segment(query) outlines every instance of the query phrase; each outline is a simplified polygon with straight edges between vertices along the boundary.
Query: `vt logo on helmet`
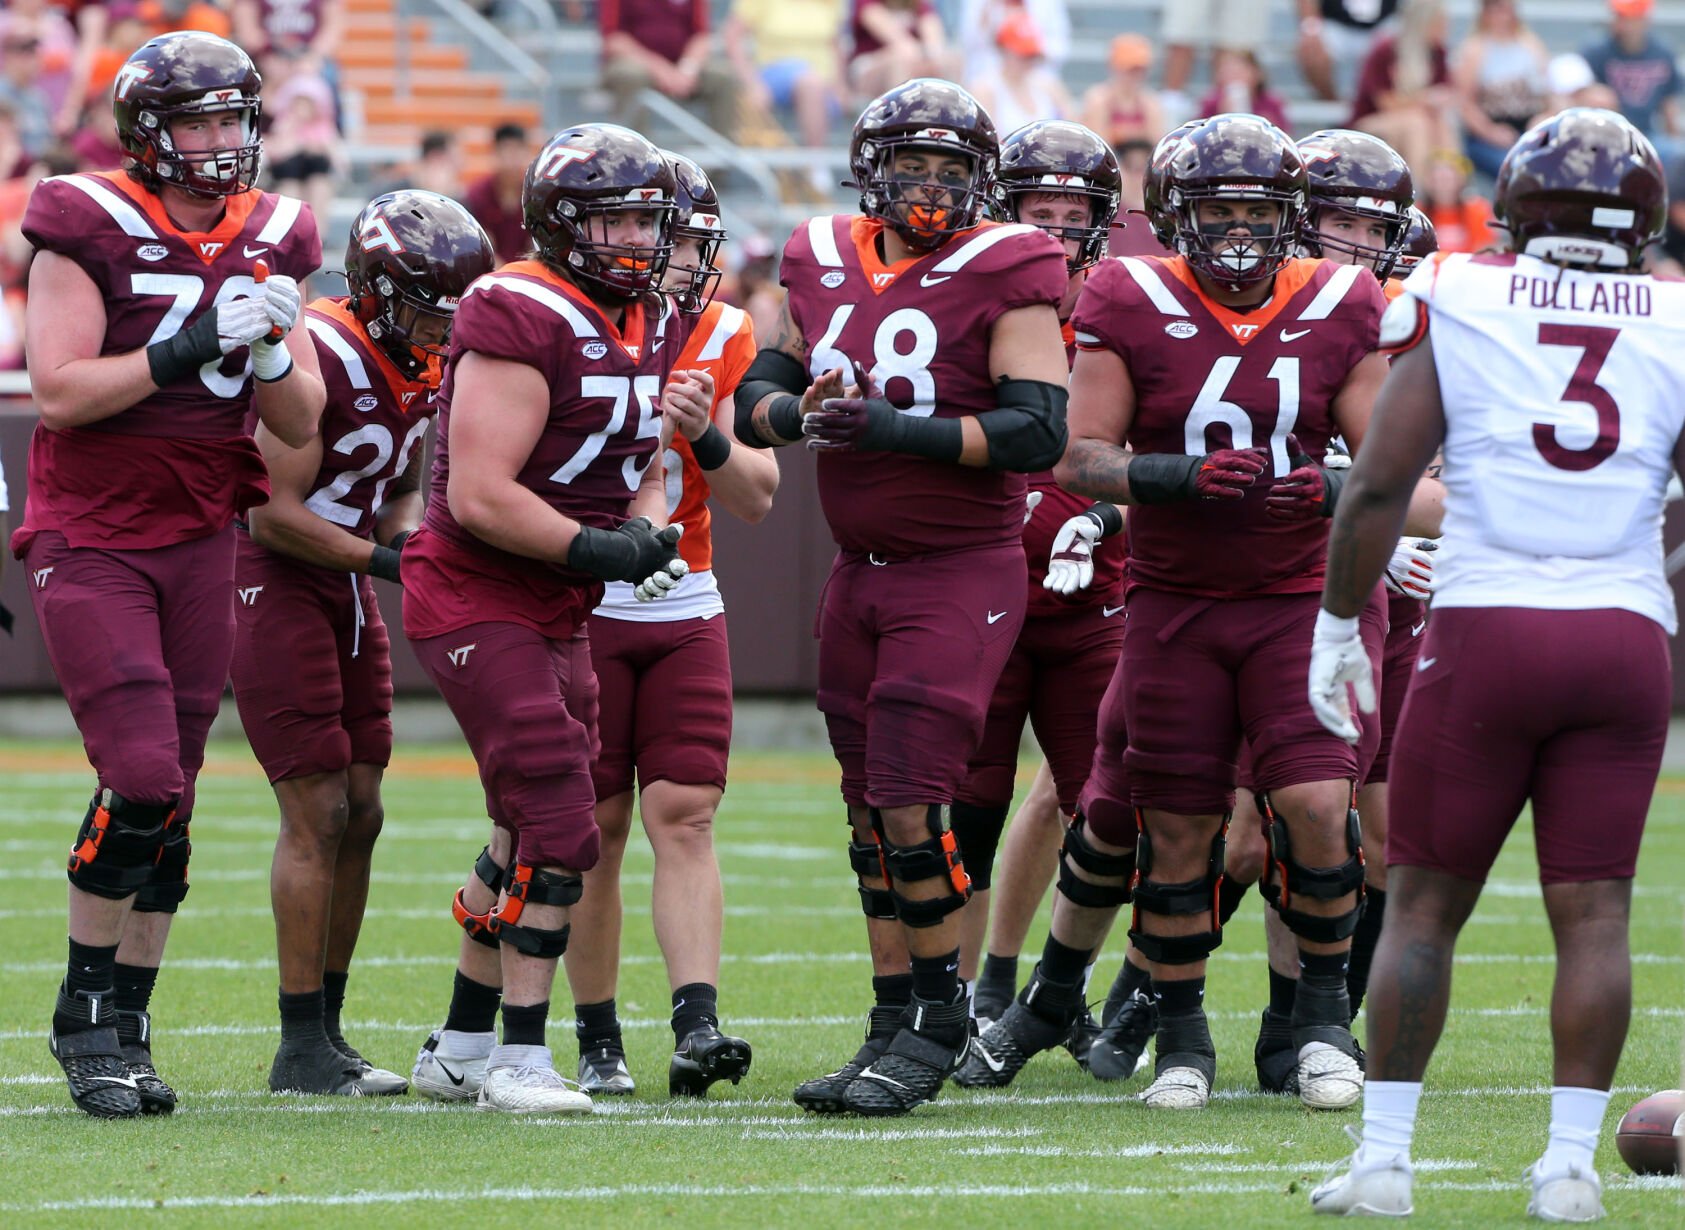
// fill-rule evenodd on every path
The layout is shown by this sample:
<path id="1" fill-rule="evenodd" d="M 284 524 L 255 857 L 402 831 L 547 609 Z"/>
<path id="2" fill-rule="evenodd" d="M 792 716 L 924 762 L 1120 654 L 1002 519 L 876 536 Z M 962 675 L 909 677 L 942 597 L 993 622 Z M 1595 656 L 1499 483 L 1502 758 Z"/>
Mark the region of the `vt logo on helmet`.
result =
<path id="1" fill-rule="evenodd" d="M 140 46 L 119 69 L 112 92 L 114 117 L 127 172 L 136 181 L 154 192 L 169 184 L 203 198 L 238 195 L 255 187 L 261 156 L 259 129 L 261 77 L 248 55 L 233 43 L 211 34 L 187 31 L 161 35 Z M 238 112 L 241 134 L 237 146 L 181 150 L 172 125 L 186 118 L 227 114 Z"/>
<path id="2" fill-rule="evenodd" d="M 1020 203 L 1031 195 L 1077 198 L 1088 202 L 1089 217 L 1085 225 L 1044 227 L 1063 242 L 1074 242 L 1079 250 L 1073 257 L 1067 248 L 1067 267 L 1072 274 L 1092 266 L 1105 256 L 1109 230 L 1117 215 L 1122 178 L 1116 156 L 1108 144 L 1084 125 L 1057 120 L 1033 122 L 1011 133 L 1002 145 L 994 187 L 995 209 L 1002 222 L 1020 221 Z"/>

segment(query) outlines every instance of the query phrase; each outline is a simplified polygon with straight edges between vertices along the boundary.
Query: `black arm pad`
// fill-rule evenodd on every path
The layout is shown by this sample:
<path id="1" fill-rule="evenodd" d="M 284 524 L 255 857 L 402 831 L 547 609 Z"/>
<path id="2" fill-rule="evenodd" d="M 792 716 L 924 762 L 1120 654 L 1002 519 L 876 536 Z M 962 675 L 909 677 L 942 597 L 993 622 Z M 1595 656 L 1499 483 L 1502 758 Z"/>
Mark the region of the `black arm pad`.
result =
<path id="1" fill-rule="evenodd" d="M 1095 501 L 1084 513 L 1095 520 L 1101 531 L 1101 541 L 1122 532 L 1124 525 L 1123 515 L 1116 505 L 1103 501 Z"/>
<path id="2" fill-rule="evenodd" d="M 368 575 L 395 583 L 401 583 L 401 552 L 395 548 L 375 545 L 368 568 Z"/>
<path id="3" fill-rule="evenodd" d="M 1338 498 L 1345 482 L 1351 472 L 1350 468 L 1324 469 L 1325 498 L 1321 510 L 1321 516 L 1329 518 L 1334 516 Z"/>
<path id="4" fill-rule="evenodd" d="M 222 354 L 217 327 L 217 313 L 215 308 L 202 314 L 194 324 L 148 347 L 146 352 L 152 381 L 162 390 L 191 375 L 206 363 L 220 358 Z"/>
<path id="5" fill-rule="evenodd" d="M 1050 469 L 1063 455 L 1067 440 L 1066 415 L 1068 391 L 1065 386 L 1040 381 L 1007 379 L 1000 382 L 996 389 L 997 409 L 977 415 L 988 445 L 988 469 L 1029 473 Z"/>
<path id="6" fill-rule="evenodd" d="M 807 371 L 801 363 L 784 352 L 773 348 L 764 348 L 759 351 L 742 378 L 734 394 L 734 428 L 739 442 L 758 448 L 772 447 L 771 443 L 761 438 L 752 425 L 753 410 L 770 394 L 785 394 L 795 399 L 788 407 L 790 413 L 781 414 L 787 407 L 782 401 L 774 406 L 773 429 L 791 443 L 801 438 L 799 400 L 810 384 Z"/>
<path id="7" fill-rule="evenodd" d="M 1203 458 L 1182 454 L 1151 453 L 1132 455 L 1129 460 L 1127 473 L 1132 503 L 1145 505 L 1171 503 L 1196 498 L 1195 480 Z"/>

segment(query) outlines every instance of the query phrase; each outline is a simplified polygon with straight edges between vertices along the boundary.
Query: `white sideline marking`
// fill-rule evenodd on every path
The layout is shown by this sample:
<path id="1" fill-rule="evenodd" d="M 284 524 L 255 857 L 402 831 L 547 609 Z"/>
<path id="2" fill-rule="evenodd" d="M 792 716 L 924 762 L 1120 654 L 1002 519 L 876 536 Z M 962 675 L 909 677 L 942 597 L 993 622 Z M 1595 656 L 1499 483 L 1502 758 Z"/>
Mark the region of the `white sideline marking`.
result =
<path id="1" fill-rule="evenodd" d="M 823 1126 L 804 1131 L 792 1126 L 788 1128 L 744 1131 L 744 1139 L 773 1140 L 814 1139 L 862 1143 L 887 1141 L 1025 1138 L 1043 1135 L 1044 1129 L 1035 1127 L 917 1128 L 877 1130 L 866 1128 L 857 1129 Z"/>
<path id="2" fill-rule="evenodd" d="M 997 1145 L 978 1146 L 956 1150 L 960 1155 L 981 1157 L 998 1156 L 1093 1157 L 1118 1159 L 1166 1156 L 1192 1156 L 1213 1157 L 1230 1156 L 1250 1151 L 1242 1146 L 1230 1144 L 1154 1144 L 1150 1143 L 1110 1148 L 1102 1147 L 1080 1148 L 1052 1145 L 1007 1146 Z M 1201 1170 L 1208 1167 L 1195 1166 L 1188 1169 Z"/>
<path id="3" fill-rule="evenodd" d="M 193 1037 L 278 1035 L 279 1022 L 208 1024 L 167 1029 L 167 1038 Z M 860 1023 L 860 1016 L 826 1016 L 791 1018 L 758 1017 L 731 1018 L 732 1026 L 750 1029 L 825 1027 Z M 343 1028 L 358 1033 L 396 1032 L 416 1033 L 423 1039 L 438 1023 L 402 1022 L 347 1021 Z M 671 1028 L 670 1018 L 625 1018 L 620 1022 L 622 1029 L 633 1030 Z M 45 1039 L 47 1030 L 0 1030 L 0 1041 Z M 547 1028 L 571 1031 L 577 1022 L 572 1018 L 553 1018 L 547 1022 Z"/>
<path id="4" fill-rule="evenodd" d="M 1222 1162 L 1211 1164 L 1177 1164 L 1175 1168 L 1182 1171 L 1196 1173 L 1240 1174 L 1299 1173 L 1322 1173 L 1331 1164 L 1325 1159 L 1306 1159 L 1295 1162 L 1264 1162 L 1248 1163 Z M 1473 1161 L 1440 1159 L 1412 1160 L 1411 1167 L 1417 1173 L 1477 1170 L 1480 1164 Z"/>

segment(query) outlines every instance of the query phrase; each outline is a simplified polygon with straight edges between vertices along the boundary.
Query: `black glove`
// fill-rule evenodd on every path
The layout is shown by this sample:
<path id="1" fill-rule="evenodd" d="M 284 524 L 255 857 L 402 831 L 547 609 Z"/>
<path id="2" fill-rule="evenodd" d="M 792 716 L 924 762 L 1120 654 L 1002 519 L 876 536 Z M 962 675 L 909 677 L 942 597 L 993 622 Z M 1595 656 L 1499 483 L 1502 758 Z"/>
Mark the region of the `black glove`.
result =
<path id="1" fill-rule="evenodd" d="M 683 529 L 678 526 L 669 526 L 657 532 L 649 518 L 637 516 L 611 531 L 581 526 L 571 545 L 566 562 L 568 567 L 591 574 L 605 580 L 626 581 L 638 585 L 666 567 L 678 557 L 677 545 Z"/>

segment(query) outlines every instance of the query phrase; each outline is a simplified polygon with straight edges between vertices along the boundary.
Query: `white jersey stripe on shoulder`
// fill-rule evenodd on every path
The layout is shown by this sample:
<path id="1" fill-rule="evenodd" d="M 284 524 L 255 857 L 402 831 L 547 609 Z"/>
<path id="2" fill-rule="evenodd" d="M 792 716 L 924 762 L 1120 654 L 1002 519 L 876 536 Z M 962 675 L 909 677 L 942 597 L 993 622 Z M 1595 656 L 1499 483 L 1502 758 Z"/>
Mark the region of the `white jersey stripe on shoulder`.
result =
<path id="1" fill-rule="evenodd" d="M 954 251 L 946 256 L 931 269 L 931 273 L 952 273 L 962 268 L 973 259 L 982 254 L 1000 242 L 1033 232 L 1038 228 L 1020 223 L 992 227 L 964 242 Z"/>
<path id="2" fill-rule="evenodd" d="M 286 237 L 302 211 L 302 202 L 299 198 L 277 194 L 274 211 L 253 242 L 265 244 L 276 244 Z"/>
<path id="3" fill-rule="evenodd" d="M 157 235 L 142 213 L 121 195 L 94 178 L 78 174 L 54 177 L 50 182 L 61 182 L 82 192 L 102 208 L 115 221 L 125 234 L 135 238 L 156 239 Z"/>
<path id="4" fill-rule="evenodd" d="M 844 262 L 836 240 L 833 215 L 812 217 L 807 224 L 809 241 L 816 260 L 821 266 L 829 268 L 842 268 Z"/>
<path id="5" fill-rule="evenodd" d="M 1122 257 L 1121 261 L 1125 269 L 1143 292 L 1160 312 L 1167 315 L 1186 316 L 1188 311 L 1165 284 L 1162 278 L 1144 261 L 1136 257 Z"/>
<path id="6" fill-rule="evenodd" d="M 353 388 L 364 389 L 373 387 L 365 363 L 354 347 L 329 323 L 314 317 L 306 316 L 306 325 L 310 332 L 340 359 L 345 368 L 349 381 Z"/>
<path id="7" fill-rule="evenodd" d="M 566 296 L 537 283 L 514 276 L 494 275 L 483 276 L 470 287 L 463 297 L 491 289 L 502 289 L 528 298 L 549 308 L 567 321 L 577 337 L 598 337 L 598 329 Z"/>
<path id="8" fill-rule="evenodd" d="M 1302 321 L 1326 320 L 1343 299 L 1359 275 L 1370 273 L 1365 267 L 1357 265 L 1344 265 L 1339 267 L 1298 317 Z"/>
<path id="9" fill-rule="evenodd" d="M 722 309 L 714 324 L 713 329 L 697 356 L 697 361 L 702 362 L 717 360 L 721 357 L 728 341 L 738 333 L 745 318 L 745 313 L 735 306 L 722 304 Z"/>

